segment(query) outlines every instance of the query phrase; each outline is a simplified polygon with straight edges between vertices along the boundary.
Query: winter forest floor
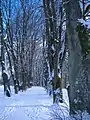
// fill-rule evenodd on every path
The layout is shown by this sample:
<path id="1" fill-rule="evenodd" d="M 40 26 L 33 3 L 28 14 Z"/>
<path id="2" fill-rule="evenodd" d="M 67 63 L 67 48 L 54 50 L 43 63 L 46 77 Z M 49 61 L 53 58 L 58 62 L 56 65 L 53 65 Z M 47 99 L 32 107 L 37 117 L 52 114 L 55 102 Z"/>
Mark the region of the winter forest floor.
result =
<path id="1" fill-rule="evenodd" d="M 52 97 L 48 95 L 45 89 L 41 87 L 33 87 L 28 89 L 27 91 L 23 92 L 19 92 L 19 94 L 17 95 L 14 94 L 14 92 L 12 92 L 12 96 L 9 98 L 4 96 L 3 93 L 3 88 L 4 87 L 0 86 L 0 120 L 21 120 L 19 119 L 24 120 L 62 120 L 59 118 L 63 118 L 65 120 L 69 120 L 69 104 L 67 92 L 64 88 L 63 91 L 63 95 L 64 93 L 63 100 L 64 98 L 64 103 L 61 103 L 60 105 L 54 104 L 53 106 Z"/>

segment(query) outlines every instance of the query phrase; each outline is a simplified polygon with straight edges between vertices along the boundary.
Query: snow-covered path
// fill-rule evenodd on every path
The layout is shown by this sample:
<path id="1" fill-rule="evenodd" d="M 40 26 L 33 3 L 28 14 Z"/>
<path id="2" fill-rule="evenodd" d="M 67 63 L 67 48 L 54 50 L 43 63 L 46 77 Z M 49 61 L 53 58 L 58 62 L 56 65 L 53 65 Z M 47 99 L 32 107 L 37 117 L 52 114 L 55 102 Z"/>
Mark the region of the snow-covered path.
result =
<path id="1" fill-rule="evenodd" d="M 5 97 L 3 94 L 3 90 L 0 89 L 0 120 L 21 120 L 19 119 L 24 120 L 50 120 L 50 112 L 49 108 L 52 104 L 52 98 L 49 96 L 47 94 L 44 88 L 40 87 L 33 87 L 29 89 L 25 92 L 21 92 L 17 95 L 12 95 L 12 97 L 10 98 Z"/>

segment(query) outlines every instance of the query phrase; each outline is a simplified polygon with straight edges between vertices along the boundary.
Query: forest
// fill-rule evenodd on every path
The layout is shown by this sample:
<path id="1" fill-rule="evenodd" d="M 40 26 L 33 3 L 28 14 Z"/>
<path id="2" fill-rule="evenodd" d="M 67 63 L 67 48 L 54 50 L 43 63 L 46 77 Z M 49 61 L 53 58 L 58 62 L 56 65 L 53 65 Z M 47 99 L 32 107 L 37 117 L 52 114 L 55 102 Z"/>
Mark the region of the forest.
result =
<path id="1" fill-rule="evenodd" d="M 47 92 L 49 96 L 52 96 L 53 104 L 61 104 L 65 102 L 63 98 L 64 95 L 62 90 L 66 88 L 68 95 L 70 108 L 69 113 L 70 116 L 75 116 L 79 114 L 81 115 L 81 118 L 77 118 L 74 120 L 90 120 L 90 119 L 82 119 L 83 113 L 85 112 L 90 115 L 90 0 L 0 0 L 0 86 L 4 85 L 3 86 L 3 94 L 11 99 L 12 97 L 12 92 L 11 87 L 14 86 L 14 94 L 19 95 L 20 91 L 25 92 L 33 86 L 44 87 Z M 60 118 L 56 120 L 67 120 L 65 119 L 60 119 Z M 1 120 L 6 120 L 5 118 Z"/>

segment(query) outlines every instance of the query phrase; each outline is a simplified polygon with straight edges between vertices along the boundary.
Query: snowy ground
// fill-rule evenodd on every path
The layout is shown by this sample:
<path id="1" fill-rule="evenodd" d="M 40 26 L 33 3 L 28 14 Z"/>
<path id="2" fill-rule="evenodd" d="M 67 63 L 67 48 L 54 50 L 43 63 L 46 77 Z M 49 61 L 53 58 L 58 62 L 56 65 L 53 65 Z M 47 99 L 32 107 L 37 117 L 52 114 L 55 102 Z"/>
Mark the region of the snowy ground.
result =
<path id="1" fill-rule="evenodd" d="M 67 91 L 65 89 L 63 90 L 64 94 L 64 104 L 56 105 L 55 104 L 53 105 L 52 101 L 52 97 L 48 96 L 48 95 L 45 89 L 41 87 L 33 87 L 29 89 L 25 92 L 19 92 L 19 94 L 18 95 L 12 94 L 12 97 L 9 98 L 4 96 L 3 93 L 3 87 L 0 86 L 0 120 L 30 120 L 60 120 L 59 118 L 62 117 L 62 118 L 66 116 L 67 118 L 69 115 L 69 109 L 68 100 Z M 68 113 L 67 111 L 68 108 Z"/>

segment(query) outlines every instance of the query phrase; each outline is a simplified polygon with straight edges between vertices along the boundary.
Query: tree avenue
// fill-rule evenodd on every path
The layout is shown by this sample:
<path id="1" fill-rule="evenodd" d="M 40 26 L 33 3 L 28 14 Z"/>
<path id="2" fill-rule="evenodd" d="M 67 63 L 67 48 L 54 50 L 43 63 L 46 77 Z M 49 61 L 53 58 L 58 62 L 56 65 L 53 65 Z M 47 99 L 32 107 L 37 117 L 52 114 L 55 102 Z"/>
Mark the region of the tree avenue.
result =
<path id="1" fill-rule="evenodd" d="M 0 0 L 0 67 L 0 71 L 2 75 L 0 79 L 0 84 L 4 85 L 4 94 L 9 97 L 11 97 L 11 92 L 10 86 L 14 86 L 14 91 L 16 95 L 20 91 L 25 91 L 32 86 L 41 86 L 45 87 L 49 95 L 53 95 L 53 103 L 60 104 L 64 104 L 64 99 L 63 88 L 67 89 L 68 93 L 70 108 L 70 115 L 74 115 L 80 112 L 82 113 L 86 111 L 86 112 L 90 114 L 90 1 L 88 0 L 35 0 Z"/>

